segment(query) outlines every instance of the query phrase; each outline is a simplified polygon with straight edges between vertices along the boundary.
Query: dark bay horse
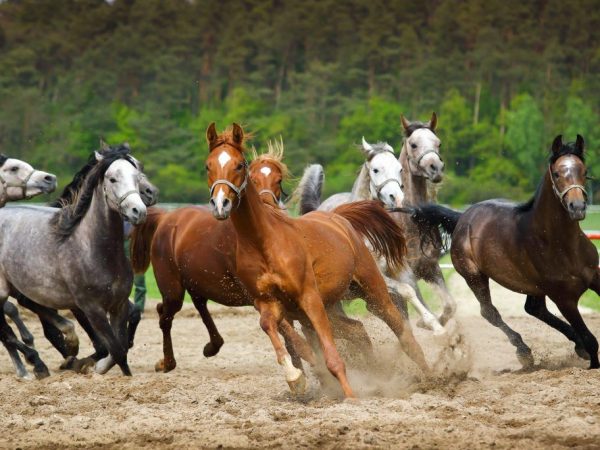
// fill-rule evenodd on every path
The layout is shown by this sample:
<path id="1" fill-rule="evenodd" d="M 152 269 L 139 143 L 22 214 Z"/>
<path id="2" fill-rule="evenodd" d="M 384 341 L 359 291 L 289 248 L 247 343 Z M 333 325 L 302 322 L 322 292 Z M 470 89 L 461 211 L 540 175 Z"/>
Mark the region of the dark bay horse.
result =
<path id="1" fill-rule="evenodd" d="M 498 200 L 483 201 L 472 206 L 461 214 L 435 204 L 413 209 L 413 219 L 422 227 L 440 225 L 452 234 L 451 256 L 455 268 L 462 275 L 480 303 L 482 316 L 493 325 L 501 329 L 516 348 L 517 356 L 525 368 L 533 365 L 533 359 L 530 348 L 524 343 L 520 335 L 506 324 L 491 301 L 489 286 L 490 278 L 509 289 L 526 295 L 525 311 L 559 331 L 576 344 L 575 349 L 581 357 L 590 358 L 590 368 L 599 368 L 598 342 L 585 324 L 577 308 L 580 296 L 589 288 L 600 294 L 599 258 L 596 248 L 581 230 L 578 222 L 585 218 L 587 194 L 584 187 L 587 171 L 584 161 L 584 139 L 578 134 L 576 142 L 564 144 L 560 135 L 553 142 L 548 167 L 534 197 L 526 203 L 518 205 Z M 567 322 L 550 313 L 546 306 L 546 296 L 554 302 Z"/>
<path id="2" fill-rule="evenodd" d="M 344 363 L 337 351 L 326 309 L 349 295 L 365 298 L 369 310 L 385 321 L 399 339 L 406 352 L 424 372 L 429 370 L 422 351 L 411 330 L 391 301 L 384 281 L 370 252 L 362 239 L 367 238 L 372 246 L 393 265 L 400 266 L 404 259 L 403 236 L 402 231 L 378 203 L 366 201 L 341 206 L 334 212 L 313 212 L 296 219 L 287 216 L 262 202 L 256 188 L 249 180 L 248 166 L 245 158 L 244 133 L 239 125 L 234 124 L 231 130 L 218 135 L 214 122 L 206 129 L 209 149 L 206 165 L 211 197 L 209 205 L 214 217 L 219 220 L 231 219 L 236 235 L 236 273 L 246 288 L 260 314 L 260 326 L 270 339 L 288 382 L 294 382 L 303 375 L 293 366 L 290 355 L 280 340 L 277 330 L 284 317 L 296 319 L 313 328 L 318 336 L 328 369 L 338 380 L 346 397 L 354 397 L 353 391 L 348 382 Z"/>
<path id="3" fill-rule="evenodd" d="M 216 355 L 224 342 L 216 327 L 207 307 L 208 299 L 227 306 L 244 306 L 253 305 L 252 299 L 236 275 L 235 231 L 230 221 L 217 221 L 206 207 L 191 206 L 168 212 L 154 208 L 149 209 L 147 221 L 143 224 L 135 227 L 131 239 L 131 261 L 135 273 L 144 273 L 151 262 L 162 300 L 157 306 L 160 327 L 163 333 L 163 357 L 156 365 L 156 370 L 167 372 L 176 367 L 171 336 L 171 329 L 174 316 L 182 307 L 185 291 L 189 293 L 209 333 L 210 342 L 205 345 L 203 353 L 207 358 Z M 257 155 L 251 164 L 249 176 L 260 194 L 261 200 L 275 210 L 279 210 L 282 191 L 281 186 L 289 171 L 283 161 L 283 145 L 270 144 L 268 153 Z M 287 321 L 282 321 L 281 331 L 291 352 L 295 356 L 297 351 L 312 364 L 314 357 L 310 349 L 297 334 Z M 296 358 L 295 365 L 301 368 L 301 363 Z"/>

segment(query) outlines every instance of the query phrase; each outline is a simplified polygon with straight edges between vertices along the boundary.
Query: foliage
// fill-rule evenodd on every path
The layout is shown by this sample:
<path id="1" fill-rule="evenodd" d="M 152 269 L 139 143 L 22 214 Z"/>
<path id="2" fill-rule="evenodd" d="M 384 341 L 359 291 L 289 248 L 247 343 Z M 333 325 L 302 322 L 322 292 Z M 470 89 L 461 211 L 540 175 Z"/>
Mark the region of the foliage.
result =
<path id="1" fill-rule="evenodd" d="M 439 199 L 450 203 L 470 202 L 494 196 L 527 199 L 538 182 L 552 138 L 561 132 L 570 141 L 579 133 L 585 137 L 591 173 L 600 176 L 600 159 L 594 154 L 600 140 L 598 128 L 600 107 L 600 11 L 594 0 L 527 2 L 512 0 L 441 0 L 434 2 L 366 0 L 308 0 L 304 2 L 181 0 L 6 0 L 0 3 L 0 152 L 23 158 L 58 175 L 64 185 L 103 138 L 111 142 L 128 141 L 161 191 L 161 201 L 205 202 L 207 190 L 202 168 L 206 152 L 204 131 L 212 120 L 221 128 L 236 120 L 254 134 L 253 144 L 262 150 L 266 140 L 282 135 L 287 147 L 286 161 L 297 176 L 307 163 L 320 162 L 326 166 L 326 194 L 349 189 L 362 160 L 356 148 L 363 134 L 368 141 L 387 141 L 398 151 L 401 146 L 400 112 L 410 119 L 426 120 L 436 110 L 448 175 Z M 600 183 L 590 185 L 599 197 Z"/>

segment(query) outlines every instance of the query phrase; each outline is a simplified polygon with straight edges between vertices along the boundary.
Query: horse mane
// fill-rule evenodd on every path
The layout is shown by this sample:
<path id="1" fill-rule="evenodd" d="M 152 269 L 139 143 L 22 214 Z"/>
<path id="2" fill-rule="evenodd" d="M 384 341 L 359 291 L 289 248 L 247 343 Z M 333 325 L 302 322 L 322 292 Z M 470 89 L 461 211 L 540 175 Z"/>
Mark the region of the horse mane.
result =
<path id="1" fill-rule="evenodd" d="M 113 162 L 119 159 L 127 159 L 134 163 L 129 156 L 131 152 L 129 146 L 124 145 L 120 145 L 115 147 L 110 147 L 102 151 L 103 160 L 97 161 L 93 154 L 87 162 L 74 177 L 73 181 L 67 186 L 59 198 L 51 204 L 61 208 L 51 219 L 50 223 L 53 227 L 56 234 L 62 241 L 72 234 L 83 218 L 89 209 L 94 193 L 95 188 L 99 184 L 108 168 Z M 96 162 L 92 164 L 91 159 L 92 157 Z"/>
<path id="2" fill-rule="evenodd" d="M 585 162 L 583 151 L 576 148 L 575 142 L 568 142 L 570 143 L 563 144 L 557 152 L 551 152 L 547 162 L 551 165 L 554 164 L 561 156 L 572 155 L 578 157 L 583 162 Z M 515 210 L 520 213 L 526 212 L 532 210 L 536 199 L 539 195 L 543 186 L 543 177 L 538 185 L 534 194 L 529 200 L 515 206 Z"/>
<path id="3" fill-rule="evenodd" d="M 253 160 L 250 164 L 250 169 L 257 164 L 267 162 L 272 164 L 281 172 L 283 180 L 290 177 L 290 173 L 287 165 L 283 162 L 284 146 L 282 138 L 280 136 L 279 140 L 268 141 L 267 146 L 267 152 L 259 155 L 255 147 L 252 147 L 252 156 Z"/>
<path id="4" fill-rule="evenodd" d="M 434 135 L 436 134 L 434 130 L 430 127 L 429 123 L 425 122 L 417 121 L 415 121 L 410 123 L 410 124 L 407 128 L 403 128 L 405 137 L 407 138 L 411 136 L 413 132 L 419 129 L 429 129 Z"/>
<path id="5" fill-rule="evenodd" d="M 9 157 L 3 154 L 0 154 L 0 167 L 2 167 L 9 158 Z"/>

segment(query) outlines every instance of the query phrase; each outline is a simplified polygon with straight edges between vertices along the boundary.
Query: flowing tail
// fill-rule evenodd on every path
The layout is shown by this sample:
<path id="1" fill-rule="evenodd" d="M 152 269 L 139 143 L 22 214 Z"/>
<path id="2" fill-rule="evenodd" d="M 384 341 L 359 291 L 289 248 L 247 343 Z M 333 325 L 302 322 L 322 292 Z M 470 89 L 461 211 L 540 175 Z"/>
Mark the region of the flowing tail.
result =
<path id="1" fill-rule="evenodd" d="M 443 240 L 439 240 L 439 233 L 440 229 L 447 233 L 451 237 L 462 214 L 463 213 L 435 204 L 427 204 L 419 206 L 410 206 L 393 209 L 395 211 L 409 214 L 412 220 L 417 226 L 419 230 L 421 238 L 421 248 L 424 248 L 426 243 L 431 243 L 438 247 L 445 247 Z"/>
<path id="2" fill-rule="evenodd" d="M 148 268 L 150 264 L 150 255 L 153 237 L 162 216 L 167 212 L 158 208 L 152 207 L 147 209 L 147 216 L 145 222 L 134 227 L 131 237 L 130 254 L 133 271 L 137 274 L 144 273 Z"/>
<path id="3" fill-rule="evenodd" d="M 367 239 L 377 254 L 385 258 L 388 266 L 394 270 L 402 268 L 407 250 L 404 232 L 398 224 L 377 201 L 369 200 L 364 200 L 345 204 L 338 206 L 333 212 L 343 217 L 349 221 L 354 229 Z"/>
<path id="4" fill-rule="evenodd" d="M 299 214 L 303 215 L 309 212 L 317 210 L 321 202 L 321 197 L 324 180 L 324 172 L 323 167 L 319 164 L 312 164 L 306 168 L 300 181 L 292 196 L 293 200 L 297 202 L 299 207 Z"/>

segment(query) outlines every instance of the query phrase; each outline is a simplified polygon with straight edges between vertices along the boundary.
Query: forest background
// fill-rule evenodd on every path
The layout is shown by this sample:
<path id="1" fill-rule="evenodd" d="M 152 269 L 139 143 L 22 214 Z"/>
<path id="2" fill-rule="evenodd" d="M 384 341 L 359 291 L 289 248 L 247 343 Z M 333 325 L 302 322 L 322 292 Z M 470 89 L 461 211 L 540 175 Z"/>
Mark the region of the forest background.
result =
<path id="1" fill-rule="evenodd" d="M 212 120 L 221 128 L 236 120 L 255 135 L 252 142 L 261 152 L 269 138 L 284 137 L 287 163 L 298 177 L 307 163 L 319 162 L 326 167 L 326 194 L 350 189 L 363 158 L 357 147 L 363 134 L 368 141 L 387 141 L 399 152 L 402 139 L 399 114 L 424 121 L 436 110 L 447 175 L 439 194 L 440 201 L 456 205 L 498 196 L 522 201 L 532 194 L 544 170 L 552 137 L 562 132 L 566 140 L 574 140 L 577 133 L 584 135 L 591 174 L 599 177 L 589 183 L 596 201 L 600 201 L 600 7 L 598 0 L 462 0 L 389 1 L 375 0 L 247 0 L 243 1 L 177 0 L 0 0 L 0 151 L 57 174 L 64 186 L 104 137 L 109 143 L 129 142 L 154 183 L 161 188 L 161 202 L 205 202 L 208 196 L 203 165 L 207 150 L 203 132 Z"/>

